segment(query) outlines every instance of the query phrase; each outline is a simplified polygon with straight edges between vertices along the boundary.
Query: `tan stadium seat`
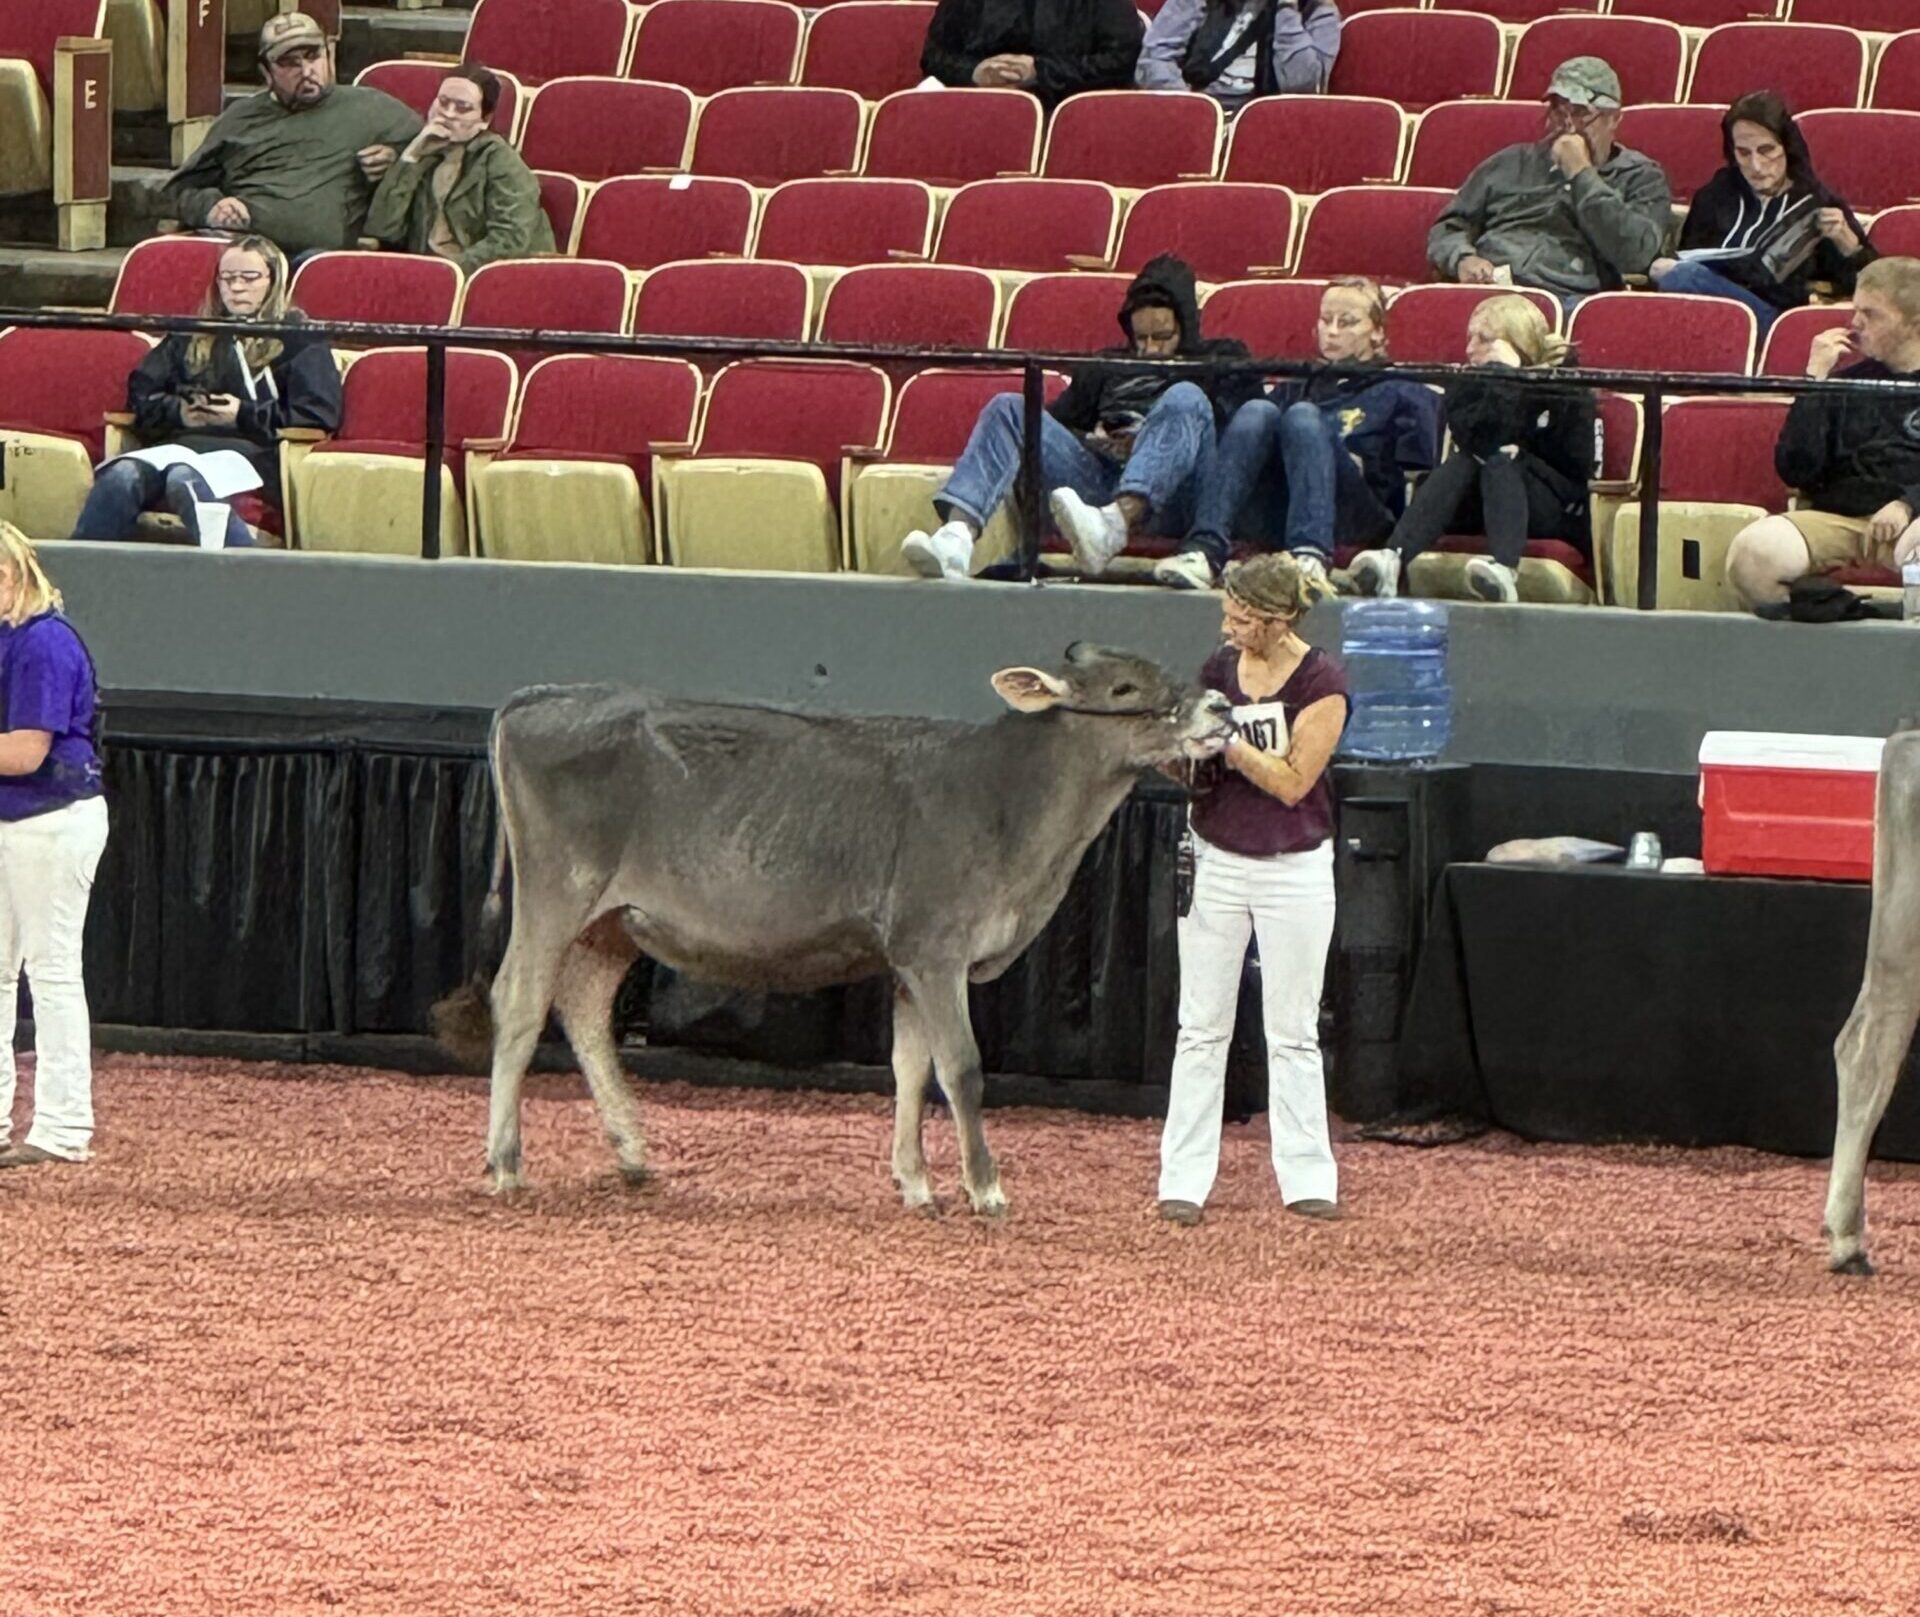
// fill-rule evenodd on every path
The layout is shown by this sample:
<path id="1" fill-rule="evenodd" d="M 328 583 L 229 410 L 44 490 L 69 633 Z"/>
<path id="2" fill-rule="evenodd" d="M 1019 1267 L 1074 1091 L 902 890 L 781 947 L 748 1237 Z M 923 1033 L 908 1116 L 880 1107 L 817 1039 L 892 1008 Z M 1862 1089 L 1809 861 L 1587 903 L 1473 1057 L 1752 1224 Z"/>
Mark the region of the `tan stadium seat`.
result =
<path id="1" fill-rule="evenodd" d="M 609 355 L 556 355 L 535 365 L 527 374 L 511 438 L 502 452 L 474 471 L 475 554 L 495 559 L 640 564 L 656 558 L 649 508 L 654 445 L 684 445 L 692 435 L 701 386 L 698 368 L 683 360 Z"/>
<path id="2" fill-rule="evenodd" d="M 65 539 L 71 532 L 92 484 L 94 466 L 104 457 L 105 417 L 126 407 L 129 376 L 150 350 L 148 338 L 129 332 L 10 328 L 0 332 L 0 520 L 10 521 L 35 541 Z"/>
<path id="3" fill-rule="evenodd" d="M 0 7 L 0 195 L 52 192 L 59 220 L 59 244 L 63 250 L 97 248 L 105 244 L 105 209 L 110 182 L 111 109 L 111 44 L 103 35 L 105 0 L 6 0 Z"/>
<path id="4" fill-rule="evenodd" d="M 820 572 L 840 570 L 842 549 L 837 512 L 843 458 L 852 450 L 878 443 L 888 415 L 890 384 L 882 370 L 842 361 L 761 360 L 738 361 L 720 370 L 708 392 L 695 445 L 687 458 L 654 458 L 654 513 L 664 535 L 664 559 L 683 567 Z"/>

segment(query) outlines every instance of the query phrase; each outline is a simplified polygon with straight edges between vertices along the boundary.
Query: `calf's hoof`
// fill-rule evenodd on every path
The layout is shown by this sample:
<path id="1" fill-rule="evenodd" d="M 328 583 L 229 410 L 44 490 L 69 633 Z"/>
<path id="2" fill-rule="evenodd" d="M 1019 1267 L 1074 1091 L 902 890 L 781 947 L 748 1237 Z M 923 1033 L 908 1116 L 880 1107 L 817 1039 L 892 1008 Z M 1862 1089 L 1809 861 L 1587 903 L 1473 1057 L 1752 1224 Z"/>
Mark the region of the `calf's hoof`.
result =
<path id="1" fill-rule="evenodd" d="M 490 1193 L 497 1198 L 513 1194 L 524 1188 L 524 1179 L 518 1170 L 508 1170 L 496 1168 L 491 1170 Z"/>
<path id="2" fill-rule="evenodd" d="M 649 1166 L 643 1163 L 622 1163 L 619 1169 L 620 1177 L 625 1186 L 631 1189 L 641 1189 L 653 1184 L 657 1177 L 655 1171 Z"/>
<path id="3" fill-rule="evenodd" d="M 1845 1256 L 1835 1256 L 1830 1263 L 1831 1273 L 1865 1277 L 1871 1277 L 1875 1271 L 1864 1250 L 1857 1250 Z"/>
<path id="4" fill-rule="evenodd" d="M 1007 1214 L 1009 1206 L 1006 1196 L 997 1182 L 981 1191 L 970 1193 L 971 1206 L 978 1216 L 995 1219 L 1003 1217 Z"/>

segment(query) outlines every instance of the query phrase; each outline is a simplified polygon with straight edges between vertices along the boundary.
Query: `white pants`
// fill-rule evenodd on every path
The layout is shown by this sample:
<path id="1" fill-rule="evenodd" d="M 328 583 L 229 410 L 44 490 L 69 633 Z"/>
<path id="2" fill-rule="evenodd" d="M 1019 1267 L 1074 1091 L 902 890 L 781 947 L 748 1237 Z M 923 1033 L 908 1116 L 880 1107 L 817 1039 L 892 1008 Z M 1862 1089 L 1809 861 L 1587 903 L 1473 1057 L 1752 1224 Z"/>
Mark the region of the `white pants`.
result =
<path id="1" fill-rule="evenodd" d="M 1161 1154 L 1159 1198 L 1204 1204 L 1218 1171 L 1226 1066 L 1250 932 L 1258 937 L 1268 1066 L 1271 1155 L 1284 1202 L 1337 1198 L 1337 1174 L 1330 1141 L 1318 1025 L 1322 988 L 1335 914 L 1332 842 L 1302 853 L 1249 859 L 1196 840 L 1197 865 L 1191 912 L 1179 920 L 1180 1019 Z"/>
<path id="2" fill-rule="evenodd" d="M 94 875 L 107 839 L 108 817 L 104 799 L 96 796 L 26 820 L 0 823 L 0 1144 L 8 1140 L 17 1075 L 13 1050 L 20 970 L 24 964 L 34 1001 L 36 1070 L 34 1118 L 27 1142 L 59 1156 L 80 1160 L 87 1156 L 93 1130 L 90 1019 L 82 972 L 83 931 Z"/>

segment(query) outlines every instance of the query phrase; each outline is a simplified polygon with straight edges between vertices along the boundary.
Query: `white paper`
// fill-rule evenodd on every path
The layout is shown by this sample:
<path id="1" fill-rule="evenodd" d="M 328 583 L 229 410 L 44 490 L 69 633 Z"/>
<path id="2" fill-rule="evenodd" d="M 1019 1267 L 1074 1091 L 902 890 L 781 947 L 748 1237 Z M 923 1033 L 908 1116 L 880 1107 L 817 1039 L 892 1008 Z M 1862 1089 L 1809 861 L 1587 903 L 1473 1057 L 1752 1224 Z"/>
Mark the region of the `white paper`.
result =
<path id="1" fill-rule="evenodd" d="M 937 76 L 929 75 L 912 88 L 919 90 L 940 89 L 946 87 Z"/>
<path id="2" fill-rule="evenodd" d="M 163 471 L 175 465 L 188 465 L 203 478 L 216 499 L 227 500 L 235 495 L 261 488 L 260 474 L 245 456 L 233 450 L 220 450 L 202 453 L 177 445 L 158 445 L 127 452 L 102 463 L 100 470 L 122 460 L 137 461 Z"/>

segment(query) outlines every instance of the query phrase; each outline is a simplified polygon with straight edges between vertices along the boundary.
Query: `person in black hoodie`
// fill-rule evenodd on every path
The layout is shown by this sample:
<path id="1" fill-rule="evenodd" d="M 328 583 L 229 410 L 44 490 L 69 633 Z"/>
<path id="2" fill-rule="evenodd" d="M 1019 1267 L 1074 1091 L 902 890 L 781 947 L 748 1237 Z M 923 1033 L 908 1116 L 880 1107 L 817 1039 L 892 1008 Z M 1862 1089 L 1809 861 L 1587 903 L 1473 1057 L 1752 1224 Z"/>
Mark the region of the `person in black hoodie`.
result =
<path id="1" fill-rule="evenodd" d="M 325 341 L 174 333 L 149 353 L 129 379 L 129 407 L 138 436 L 147 447 L 174 446 L 200 455 L 228 449 L 243 455 L 260 479 L 260 495 L 272 508 L 279 506 L 278 433 L 288 426 L 334 431 L 341 420 L 341 382 L 332 352 Z M 142 511 L 169 510 L 181 519 L 190 535 L 197 533 L 197 505 L 213 502 L 213 490 L 188 460 L 162 468 L 132 458 L 117 458 L 100 468 L 71 538 L 82 540 L 133 540 Z M 289 266 L 281 250 L 265 237 L 247 236 L 225 249 L 199 314 L 204 319 L 275 322 L 300 318 L 288 303 Z M 230 506 L 225 543 L 229 548 L 253 546 L 257 538 Z"/>
<path id="2" fill-rule="evenodd" d="M 1201 383 L 1179 379 L 1160 366 L 1143 370 L 1117 361 L 1162 358 L 1243 361 L 1250 355 L 1237 339 L 1203 339 L 1193 270 L 1179 258 L 1163 254 L 1142 267 L 1123 299 L 1117 320 L 1128 340 L 1079 367 L 1041 422 L 1042 476 L 1053 518 L 1086 573 L 1099 573 L 1126 545 L 1130 532 L 1184 533 L 1210 469 L 1219 425 L 1259 389 L 1255 374 L 1206 375 Z M 908 534 L 901 550 L 911 569 L 929 578 L 965 578 L 970 572 L 974 542 L 1012 488 L 1020 467 L 1025 418 L 1022 397 L 1011 392 L 992 399 L 978 418 L 965 450 L 933 502 L 943 521 L 938 530 Z"/>
<path id="3" fill-rule="evenodd" d="M 1395 596 L 1403 567 L 1448 532 L 1485 532 L 1490 552 L 1467 563 L 1467 585 L 1480 599 L 1497 602 L 1517 601 L 1517 568 L 1528 538 L 1562 539 L 1586 550 L 1591 546 L 1587 480 L 1595 473 L 1594 407 L 1585 389 L 1522 383 L 1508 377 L 1509 370 L 1544 370 L 1566 363 L 1571 350 L 1532 301 L 1517 294 L 1502 294 L 1478 304 L 1468 324 L 1467 361 L 1475 369 L 1447 387 L 1443 407 L 1454 450 L 1415 492 L 1385 548 L 1361 552 L 1348 567 L 1351 584 L 1360 595 Z"/>
<path id="4" fill-rule="evenodd" d="M 1659 289 L 1734 298 L 1754 310 L 1762 336 L 1781 312 L 1808 303 L 1812 281 L 1830 282 L 1842 295 L 1851 295 L 1859 271 L 1879 256 L 1849 205 L 1818 178 L 1801 132 L 1779 94 L 1764 90 L 1736 100 L 1722 119 L 1725 165 L 1694 196 L 1679 241 L 1681 257 L 1656 259 L 1650 270 Z"/>
<path id="5" fill-rule="evenodd" d="M 1785 601 L 1795 578 L 1860 561 L 1899 568 L 1920 559 L 1920 392 L 1883 393 L 1864 387 L 1853 395 L 1802 396 L 1794 401 L 1776 446 L 1775 461 L 1781 480 L 1807 497 L 1803 507 L 1753 522 L 1736 535 L 1727 552 L 1727 579 L 1750 609 Z M 1872 262 L 1857 278 L 1851 327 L 1822 333 L 1813 346 L 1806 374 L 1816 380 L 1920 383 L 1920 259 L 1891 257 Z M 1865 357 L 1835 374 L 1841 360 L 1856 350 Z"/>
<path id="6" fill-rule="evenodd" d="M 1049 107 L 1077 91 L 1130 88 L 1145 31 L 1139 14 L 1128 0 L 940 0 L 929 27 L 921 61 L 922 72 L 949 86 L 1027 89 Z"/>
<path id="7" fill-rule="evenodd" d="M 1331 552 L 1336 545 L 1377 545 L 1387 537 L 1405 505 L 1407 476 L 1432 470 L 1439 454 L 1440 397 L 1424 384 L 1394 376 L 1387 362 L 1387 304 L 1377 284 L 1360 276 L 1332 281 L 1322 297 L 1315 331 L 1320 356 L 1331 363 L 1371 367 L 1371 373 L 1315 376 L 1282 384 L 1239 408 L 1221 437 L 1211 476 L 1201 492 L 1187 544 L 1154 567 L 1155 581 L 1176 588 L 1209 588 L 1227 562 L 1230 538 L 1237 528 L 1276 531 L 1315 587 L 1324 589 Z M 1281 523 L 1272 521 L 1276 506 L 1285 512 Z"/>

